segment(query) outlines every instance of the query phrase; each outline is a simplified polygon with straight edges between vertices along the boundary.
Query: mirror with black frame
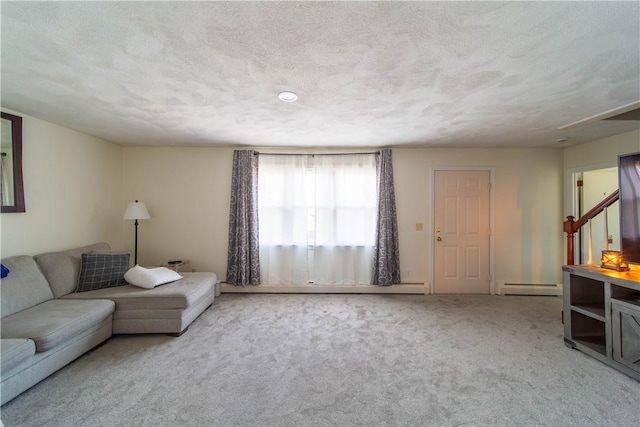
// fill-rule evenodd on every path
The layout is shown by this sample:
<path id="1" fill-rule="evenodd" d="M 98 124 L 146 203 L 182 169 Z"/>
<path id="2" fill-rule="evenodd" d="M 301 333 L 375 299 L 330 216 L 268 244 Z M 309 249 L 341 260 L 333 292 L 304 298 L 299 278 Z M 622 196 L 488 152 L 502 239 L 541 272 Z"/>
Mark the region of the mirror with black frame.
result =
<path id="1" fill-rule="evenodd" d="M 0 210 L 2 213 L 13 212 L 25 212 L 24 192 L 22 166 L 22 117 L 16 116 L 2 111 L 1 116 L 0 164 Z"/>

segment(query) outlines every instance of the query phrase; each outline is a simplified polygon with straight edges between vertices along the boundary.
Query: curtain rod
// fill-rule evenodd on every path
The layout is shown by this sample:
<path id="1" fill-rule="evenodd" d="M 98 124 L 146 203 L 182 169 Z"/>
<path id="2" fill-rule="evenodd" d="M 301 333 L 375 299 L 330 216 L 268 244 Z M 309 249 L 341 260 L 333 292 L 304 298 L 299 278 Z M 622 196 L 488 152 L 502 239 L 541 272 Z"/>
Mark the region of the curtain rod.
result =
<path id="1" fill-rule="evenodd" d="M 280 156 L 307 155 L 312 156 L 330 156 L 351 155 L 372 154 L 376 155 L 380 155 L 380 150 L 373 152 L 364 152 L 342 153 L 263 153 L 254 151 L 254 155 Z"/>

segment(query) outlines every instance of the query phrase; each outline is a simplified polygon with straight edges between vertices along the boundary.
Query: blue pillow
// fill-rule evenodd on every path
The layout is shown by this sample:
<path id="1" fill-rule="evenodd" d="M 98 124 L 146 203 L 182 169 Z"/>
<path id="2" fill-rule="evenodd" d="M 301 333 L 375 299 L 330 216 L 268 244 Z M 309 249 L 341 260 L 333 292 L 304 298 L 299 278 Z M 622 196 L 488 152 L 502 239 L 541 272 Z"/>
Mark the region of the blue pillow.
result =
<path id="1" fill-rule="evenodd" d="M 4 278 L 8 276 L 10 271 L 9 270 L 7 267 L 2 264 L 0 264 L 1 268 L 1 274 L 0 278 Z"/>

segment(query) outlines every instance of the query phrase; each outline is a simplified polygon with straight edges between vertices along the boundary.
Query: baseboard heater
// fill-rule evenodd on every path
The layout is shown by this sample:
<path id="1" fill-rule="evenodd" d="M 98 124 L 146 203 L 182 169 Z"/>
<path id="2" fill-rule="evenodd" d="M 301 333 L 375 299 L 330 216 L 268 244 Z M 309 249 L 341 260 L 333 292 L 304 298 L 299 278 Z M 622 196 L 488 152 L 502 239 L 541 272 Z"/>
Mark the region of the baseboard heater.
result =
<path id="1" fill-rule="evenodd" d="M 306 285 L 266 285 L 239 287 L 222 283 L 221 289 L 222 293 L 319 293 L 370 294 L 418 294 L 423 295 L 428 293 L 428 286 L 423 283 L 409 283 L 395 284 L 391 286 L 385 287 L 370 285 L 316 285 L 312 284 Z"/>
<path id="2" fill-rule="evenodd" d="M 542 284 L 518 283 L 498 282 L 497 295 L 526 295 L 549 296 L 562 296 L 563 293 L 562 288 L 562 284 Z"/>

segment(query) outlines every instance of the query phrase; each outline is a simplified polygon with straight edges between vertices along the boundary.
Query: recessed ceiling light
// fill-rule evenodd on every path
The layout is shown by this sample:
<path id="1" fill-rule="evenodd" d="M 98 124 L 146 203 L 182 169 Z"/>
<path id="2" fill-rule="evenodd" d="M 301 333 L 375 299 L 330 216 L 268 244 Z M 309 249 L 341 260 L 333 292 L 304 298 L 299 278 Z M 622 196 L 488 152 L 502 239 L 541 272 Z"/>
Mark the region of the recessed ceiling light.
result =
<path id="1" fill-rule="evenodd" d="M 556 140 L 557 143 L 567 142 L 570 138 L 571 137 L 561 137 Z"/>
<path id="2" fill-rule="evenodd" d="M 298 97 L 295 93 L 288 91 L 283 91 L 278 94 L 278 96 L 281 101 L 288 102 L 292 102 L 296 101 Z"/>

